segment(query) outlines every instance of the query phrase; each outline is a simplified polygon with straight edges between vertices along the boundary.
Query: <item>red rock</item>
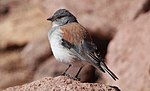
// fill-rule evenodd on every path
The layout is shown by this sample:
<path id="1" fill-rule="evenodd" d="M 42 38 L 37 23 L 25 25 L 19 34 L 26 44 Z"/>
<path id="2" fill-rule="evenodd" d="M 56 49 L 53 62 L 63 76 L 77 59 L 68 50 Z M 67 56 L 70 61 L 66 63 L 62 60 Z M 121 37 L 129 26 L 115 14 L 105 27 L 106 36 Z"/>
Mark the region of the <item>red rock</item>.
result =
<path id="1" fill-rule="evenodd" d="M 70 79 L 66 77 L 62 77 L 61 76 L 53 78 L 51 77 L 46 77 L 42 79 L 26 84 L 25 84 L 21 86 L 17 86 L 8 88 L 5 90 L 2 91 L 17 91 L 15 90 L 20 91 L 36 91 L 34 90 L 39 91 L 54 91 L 52 90 L 57 91 L 84 91 L 82 90 L 87 91 L 94 91 L 92 90 L 97 91 L 120 91 L 117 87 L 113 86 L 103 85 L 105 84 L 93 83 L 80 83 L 79 81 L 75 81 Z"/>
<path id="2" fill-rule="evenodd" d="M 118 30 L 120 30 L 112 41 L 109 46 L 107 58 L 109 60 L 108 63 L 109 65 L 116 74 L 118 75 L 119 79 L 118 81 L 114 82 L 113 80 L 111 83 L 108 77 L 107 79 L 108 84 L 115 84 L 120 87 L 123 91 L 150 91 L 150 60 L 149 62 L 150 56 L 149 57 L 150 51 L 150 47 L 149 49 L 150 43 L 150 30 L 149 32 L 150 26 L 149 27 L 150 21 L 150 13 L 145 13 L 147 14 L 140 15 L 138 19 L 129 23 L 123 24 L 119 26 Z"/>

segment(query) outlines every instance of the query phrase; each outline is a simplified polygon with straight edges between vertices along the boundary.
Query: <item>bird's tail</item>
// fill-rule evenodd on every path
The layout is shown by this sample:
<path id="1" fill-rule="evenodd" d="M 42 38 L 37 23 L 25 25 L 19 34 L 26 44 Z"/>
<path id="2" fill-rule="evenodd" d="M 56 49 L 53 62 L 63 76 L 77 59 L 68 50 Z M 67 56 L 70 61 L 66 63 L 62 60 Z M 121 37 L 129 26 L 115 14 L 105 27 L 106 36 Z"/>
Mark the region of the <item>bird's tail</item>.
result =
<path id="1" fill-rule="evenodd" d="M 103 72 L 107 72 L 115 81 L 119 78 L 106 66 L 107 65 L 103 62 L 100 62 L 100 64 L 99 69 L 103 71 Z"/>
<path id="2" fill-rule="evenodd" d="M 88 61 L 90 63 L 95 67 L 104 72 L 106 72 L 116 81 L 118 78 L 106 65 L 103 61 L 103 59 L 99 56 L 92 53 L 87 53 L 88 55 L 87 56 L 92 60 Z M 87 60 L 88 60 L 88 59 L 87 58 Z"/>

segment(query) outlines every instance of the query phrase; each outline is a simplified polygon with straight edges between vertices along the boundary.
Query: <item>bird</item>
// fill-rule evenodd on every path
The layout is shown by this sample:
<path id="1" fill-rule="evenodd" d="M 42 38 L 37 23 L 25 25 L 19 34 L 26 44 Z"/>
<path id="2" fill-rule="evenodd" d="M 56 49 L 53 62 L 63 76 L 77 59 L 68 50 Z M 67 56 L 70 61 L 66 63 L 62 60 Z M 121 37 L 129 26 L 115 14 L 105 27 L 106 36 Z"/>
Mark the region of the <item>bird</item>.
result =
<path id="1" fill-rule="evenodd" d="M 89 64 L 93 66 L 99 70 L 110 75 L 110 77 L 116 81 L 118 78 L 106 65 L 104 62 L 103 58 L 101 57 L 96 45 L 93 41 L 90 34 L 88 32 L 78 21 L 76 17 L 70 12 L 66 9 L 58 9 L 58 10 L 54 12 L 55 13 L 46 20 L 51 21 L 52 25 L 52 26 L 48 33 L 48 40 L 49 40 L 52 52 L 57 61 L 67 64 L 68 64 L 68 66 L 66 70 L 64 71 L 63 75 L 66 75 L 66 73 L 71 66 L 76 66 L 80 67 L 75 77 L 76 78 L 78 78 L 78 76 L 83 67 L 87 64 Z"/>

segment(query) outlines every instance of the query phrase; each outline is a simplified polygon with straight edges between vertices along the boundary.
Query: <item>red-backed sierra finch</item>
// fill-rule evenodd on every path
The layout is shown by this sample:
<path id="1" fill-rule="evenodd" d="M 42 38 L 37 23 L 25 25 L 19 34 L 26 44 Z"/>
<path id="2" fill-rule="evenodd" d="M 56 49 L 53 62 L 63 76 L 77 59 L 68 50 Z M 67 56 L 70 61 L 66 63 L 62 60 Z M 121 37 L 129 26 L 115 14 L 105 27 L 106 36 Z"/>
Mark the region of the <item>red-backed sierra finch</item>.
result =
<path id="1" fill-rule="evenodd" d="M 67 64 L 70 66 L 65 70 L 64 74 L 66 74 L 67 70 L 69 69 L 71 65 L 75 66 L 79 66 L 80 68 L 75 77 L 76 79 L 78 76 L 78 75 L 85 63 L 88 63 L 92 65 L 96 68 L 104 72 L 107 72 L 114 80 L 118 79 L 116 75 L 107 67 L 102 58 L 102 57 L 99 56 L 99 52 L 97 52 L 97 47 L 92 41 L 91 37 L 87 31 L 83 26 L 79 24 L 75 16 L 65 9 L 60 9 L 56 11 L 53 16 L 47 19 L 48 21 L 49 19 L 52 23 L 52 27 L 49 32 L 48 35 L 48 40 L 49 38 L 51 48 L 54 56 L 55 56 L 56 60 Z"/>

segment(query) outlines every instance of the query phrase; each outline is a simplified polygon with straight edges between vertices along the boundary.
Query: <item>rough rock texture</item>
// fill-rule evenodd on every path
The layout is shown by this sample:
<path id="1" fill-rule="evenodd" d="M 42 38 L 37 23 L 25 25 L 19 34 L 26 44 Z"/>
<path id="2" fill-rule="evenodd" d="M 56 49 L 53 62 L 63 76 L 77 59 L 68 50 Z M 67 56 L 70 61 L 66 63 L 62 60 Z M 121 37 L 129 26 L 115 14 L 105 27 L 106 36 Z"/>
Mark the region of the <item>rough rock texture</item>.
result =
<path id="1" fill-rule="evenodd" d="M 87 91 L 120 91 L 117 87 L 113 86 L 103 85 L 105 84 L 93 83 L 95 84 L 89 83 L 80 83 L 79 81 L 75 81 L 70 79 L 66 77 L 62 77 L 61 76 L 53 78 L 49 77 L 46 77 L 37 81 L 32 82 L 27 84 L 25 84 L 21 86 L 17 86 L 8 88 L 5 90 L 2 91 L 36 91 L 34 90 L 39 91 L 84 91 L 82 90 Z"/>

